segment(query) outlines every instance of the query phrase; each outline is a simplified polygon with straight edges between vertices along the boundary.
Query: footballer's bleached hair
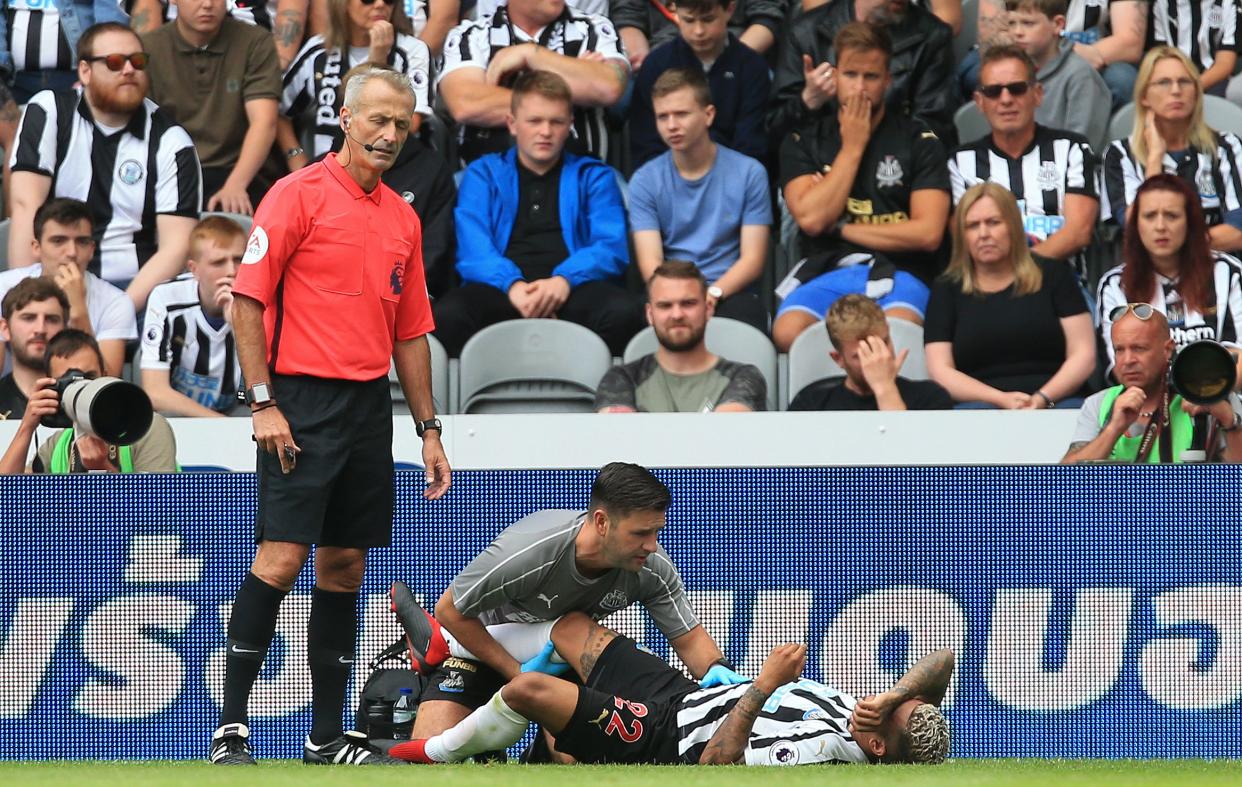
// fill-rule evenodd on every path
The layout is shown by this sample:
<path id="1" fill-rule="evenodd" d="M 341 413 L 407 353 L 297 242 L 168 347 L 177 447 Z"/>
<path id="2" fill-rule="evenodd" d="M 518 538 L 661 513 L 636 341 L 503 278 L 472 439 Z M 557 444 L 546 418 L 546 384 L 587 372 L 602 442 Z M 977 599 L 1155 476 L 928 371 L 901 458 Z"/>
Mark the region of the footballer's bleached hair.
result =
<path id="1" fill-rule="evenodd" d="M 946 759 L 950 744 L 950 730 L 948 722 L 937 707 L 929 703 L 925 703 L 916 707 L 911 713 L 905 731 L 908 736 L 908 761 L 912 763 L 927 764 L 942 764 Z"/>
<path id="2" fill-rule="evenodd" d="M 408 95 L 412 102 L 417 106 L 417 96 L 411 80 L 408 76 L 393 69 L 368 63 L 354 67 L 345 75 L 345 87 L 343 105 L 355 113 L 359 111 L 360 96 L 367 83 L 374 79 L 379 79 L 397 91 Z"/>

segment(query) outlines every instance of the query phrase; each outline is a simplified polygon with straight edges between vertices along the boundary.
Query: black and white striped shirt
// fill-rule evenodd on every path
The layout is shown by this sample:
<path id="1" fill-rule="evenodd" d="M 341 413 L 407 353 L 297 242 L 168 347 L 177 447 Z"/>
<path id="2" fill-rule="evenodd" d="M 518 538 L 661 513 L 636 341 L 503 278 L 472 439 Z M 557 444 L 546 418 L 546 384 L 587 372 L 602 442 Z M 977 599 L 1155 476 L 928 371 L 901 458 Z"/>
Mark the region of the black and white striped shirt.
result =
<path id="1" fill-rule="evenodd" d="M 62 30 L 59 10 L 52 0 L 6 0 L 5 13 L 8 32 L 8 48 L 13 61 L 13 73 L 32 70 L 71 70 L 76 66 L 67 39 Z"/>
<path id="2" fill-rule="evenodd" d="M 1190 148 L 1179 158 L 1167 152 L 1164 158 L 1163 171 L 1180 177 L 1198 192 L 1208 226 L 1221 225 L 1226 214 L 1242 207 L 1242 172 L 1238 171 L 1242 158 L 1242 140 L 1230 132 L 1215 132 L 1217 144 L 1216 156 Z M 1103 165 L 1104 192 L 1101 201 L 1101 221 L 1113 221 L 1124 226 L 1127 209 L 1145 178 L 1145 165 L 1135 157 L 1128 138 L 1112 141 L 1105 153 Z"/>
<path id="3" fill-rule="evenodd" d="M 141 369 L 168 370 L 170 387 L 204 407 L 226 413 L 238 404 L 237 394 L 242 381 L 233 332 L 227 322 L 215 327 L 208 320 L 201 306 L 198 281 L 188 274 L 159 286 L 152 291 L 148 301 L 143 331 Z"/>
<path id="4" fill-rule="evenodd" d="M 559 18 L 533 36 L 512 24 L 507 13 L 507 6 L 501 6 L 494 14 L 460 24 L 448 33 L 443 52 L 443 65 L 438 80 L 459 69 L 468 68 L 486 69 L 495 53 L 509 46 L 532 41 L 553 51 L 571 57 L 581 57 L 588 53 L 598 53 L 628 73 L 629 65 L 619 38 L 611 22 L 605 17 L 580 12 L 567 5 Z M 603 107 L 575 107 L 572 148 L 607 160 L 608 138 Z M 463 160 L 468 162 L 486 153 L 504 151 L 509 145 L 509 136 L 505 128 L 484 128 L 462 125 L 459 130 L 460 153 Z"/>
<path id="5" fill-rule="evenodd" d="M 197 219 L 202 206 L 201 171 L 195 148 L 189 134 L 148 98 L 123 129 L 105 129 L 96 122 L 80 87 L 71 90 L 38 92 L 24 108 L 10 162 L 13 171 L 33 172 L 52 178 L 50 196 L 74 198 L 85 202 L 92 208 L 97 249 L 88 269 L 117 286 L 130 281 L 157 249 L 156 216 L 173 215 Z"/>
<path id="6" fill-rule="evenodd" d="M 801 679 L 796 682 L 785 684 L 771 694 L 755 720 L 744 756 L 746 765 L 792 765 L 822 763 L 867 763 L 867 757 L 847 727 L 856 699 L 816 681 Z M 749 688 L 750 683 L 696 691 L 683 698 L 677 709 L 677 723 L 679 731 L 679 753 L 683 762 L 697 763 L 710 738 L 724 723 L 729 713 Z"/>
<path id="7" fill-rule="evenodd" d="M 1067 9 L 1065 30 L 1075 32 L 1090 30 L 1107 24 L 1109 16 L 1108 11 L 1112 0 L 1069 0 Z"/>
<path id="8" fill-rule="evenodd" d="M 1240 48 L 1237 33 L 1239 8 L 1234 0 L 1156 0 L 1152 5 L 1151 18 L 1152 36 L 1155 43 L 1171 45 L 1182 51 L 1204 72 L 1215 62 L 1217 52 L 1223 50 L 1238 52 Z"/>
<path id="9" fill-rule="evenodd" d="M 337 148 L 343 139 L 338 117 L 344 98 L 343 76 L 354 66 L 367 61 L 368 53 L 366 47 L 326 50 L 322 36 L 316 35 L 308 39 L 284 75 L 280 111 L 297 122 L 313 111 L 314 140 L 310 156 L 318 158 Z M 429 92 L 430 80 L 430 54 L 427 45 L 413 36 L 398 33 L 388 58 L 388 65 L 409 77 L 415 89 L 417 113 L 428 117 L 432 112 Z"/>
<path id="10" fill-rule="evenodd" d="M 1214 305 L 1208 313 L 1201 313 L 1185 306 L 1177 289 L 1177 281 L 1156 273 L 1156 288 L 1150 303 L 1168 319 L 1171 335 L 1179 349 L 1199 339 L 1209 339 L 1237 347 L 1241 344 L 1239 331 L 1242 326 L 1242 262 L 1230 255 L 1214 251 L 1215 260 L 1213 278 Z M 1102 276 L 1098 286 L 1097 307 L 1097 322 L 1108 358 L 1107 371 L 1111 373 L 1115 358 L 1112 342 L 1110 313 L 1115 308 L 1137 300 L 1123 291 L 1121 285 L 1122 265 L 1109 270 Z"/>
<path id="11" fill-rule="evenodd" d="M 1036 125 L 1034 138 L 1028 149 L 1019 158 L 1011 159 L 993 144 L 991 135 L 958 148 L 950 157 L 949 166 L 953 203 L 957 204 L 966 190 L 982 182 L 994 182 L 1012 192 L 1017 200 L 1027 235 L 1043 241 L 1063 227 L 1066 194 L 1076 194 L 1099 200 L 1099 162 L 1086 139 L 1077 134 Z"/>

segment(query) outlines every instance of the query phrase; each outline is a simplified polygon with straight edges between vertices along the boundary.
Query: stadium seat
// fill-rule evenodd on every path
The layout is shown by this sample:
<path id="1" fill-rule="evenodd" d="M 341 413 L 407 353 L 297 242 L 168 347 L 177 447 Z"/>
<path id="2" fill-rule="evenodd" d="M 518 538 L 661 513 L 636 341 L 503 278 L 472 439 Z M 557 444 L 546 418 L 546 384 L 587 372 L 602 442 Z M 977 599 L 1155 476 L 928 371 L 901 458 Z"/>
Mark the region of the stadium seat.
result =
<path id="1" fill-rule="evenodd" d="M 962 23 L 960 31 L 954 38 L 953 45 L 954 62 L 959 65 L 977 42 L 978 36 L 978 0 L 962 0 L 961 4 L 962 18 Z"/>
<path id="2" fill-rule="evenodd" d="M 253 222 L 253 217 L 242 214 L 219 211 L 204 211 L 200 213 L 200 218 L 205 218 L 209 216 L 219 216 L 233 220 L 242 227 L 247 236 L 250 234 Z"/>
<path id="3" fill-rule="evenodd" d="M 974 102 L 968 102 L 959 107 L 954 114 L 954 123 L 960 142 L 964 144 L 976 141 L 991 133 L 991 128 L 987 120 L 980 111 Z"/>
<path id="4" fill-rule="evenodd" d="M 5 217 L 0 223 L 0 270 L 6 270 L 8 267 L 8 248 L 11 220 Z"/>
<path id="5" fill-rule="evenodd" d="M 596 385 L 613 363 L 608 347 L 600 337 L 586 328 L 563 320 L 519 319 L 502 322 L 481 330 L 466 343 L 460 356 L 459 412 L 464 414 L 509 413 L 593 412 Z"/>
<path id="6" fill-rule="evenodd" d="M 450 373 L 449 361 L 445 347 L 432 335 L 428 334 L 432 379 L 431 383 L 433 399 L 436 414 L 441 415 L 454 413 L 454 403 L 451 398 Z M 408 414 L 410 409 L 406 400 L 397 375 L 395 365 L 391 365 L 389 375 L 390 388 L 394 414 Z"/>
<path id="7" fill-rule="evenodd" d="M 1213 95 L 1204 95 L 1204 119 L 1212 129 L 1223 132 L 1229 132 L 1242 137 L 1242 108 L 1227 99 Z M 1108 129 L 1108 140 L 1111 141 L 1128 137 L 1133 131 L 1135 111 L 1134 104 L 1131 102 L 1118 109 L 1112 116 Z"/>
<path id="8" fill-rule="evenodd" d="M 705 339 L 708 351 L 732 361 L 751 364 L 757 367 L 764 377 L 767 388 L 767 409 L 772 411 L 778 408 L 779 381 L 777 352 L 767 335 L 741 321 L 721 317 L 708 320 Z M 638 333 L 628 344 L 622 362 L 629 363 L 656 351 L 658 344 L 653 328 L 649 327 Z"/>
<path id="9" fill-rule="evenodd" d="M 799 334 L 790 347 L 788 355 L 788 401 L 792 401 L 802 389 L 814 382 L 831 377 L 844 376 L 845 372 L 829 355 L 831 347 L 825 323 L 818 321 Z"/>
<path id="10" fill-rule="evenodd" d="M 801 390 L 812 383 L 835 376 L 842 376 L 846 373 L 829 355 L 831 347 L 825 324 L 821 321 L 810 326 L 797 337 L 791 346 L 788 355 L 788 400 L 792 401 Z M 924 380 L 928 379 L 923 343 L 923 327 L 905 320 L 889 318 L 888 322 L 892 341 L 897 352 L 908 348 L 909 354 L 901 369 L 901 376 L 911 380 Z"/>

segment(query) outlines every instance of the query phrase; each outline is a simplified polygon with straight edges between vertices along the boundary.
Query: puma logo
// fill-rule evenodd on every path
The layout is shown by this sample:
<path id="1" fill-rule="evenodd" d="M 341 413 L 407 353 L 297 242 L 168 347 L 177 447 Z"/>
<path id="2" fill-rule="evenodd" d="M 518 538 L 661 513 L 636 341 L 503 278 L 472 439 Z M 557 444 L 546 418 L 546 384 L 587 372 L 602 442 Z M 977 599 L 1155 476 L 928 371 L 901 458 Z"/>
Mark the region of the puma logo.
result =
<path id="1" fill-rule="evenodd" d="M 609 711 L 605 709 L 601 711 L 599 716 L 590 722 L 590 723 L 602 728 L 604 721 L 609 717 Z"/>
<path id="2" fill-rule="evenodd" d="M 553 601 L 557 598 L 559 598 L 559 594 L 549 597 L 543 593 L 537 594 L 537 598 L 545 602 L 550 610 Z"/>

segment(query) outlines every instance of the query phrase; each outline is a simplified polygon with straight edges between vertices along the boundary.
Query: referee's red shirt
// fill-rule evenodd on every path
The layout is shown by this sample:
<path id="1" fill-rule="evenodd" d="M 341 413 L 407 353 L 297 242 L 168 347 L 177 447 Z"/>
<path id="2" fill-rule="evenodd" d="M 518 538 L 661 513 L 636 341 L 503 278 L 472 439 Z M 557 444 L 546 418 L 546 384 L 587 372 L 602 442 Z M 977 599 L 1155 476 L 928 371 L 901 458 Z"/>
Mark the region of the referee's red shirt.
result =
<path id="1" fill-rule="evenodd" d="M 234 284 L 234 291 L 264 303 L 269 366 L 275 373 L 361 381 L 371 380 L 388 375 L 394 343 L 432 332 L 434 325 L 425 282 L 421 249 L 421 225 L 412 207 L 382 182 L 369 195 L 345 172 L 332 153 L 323 159 L 278 181 L 259 204 L 245 254 Z"/>

